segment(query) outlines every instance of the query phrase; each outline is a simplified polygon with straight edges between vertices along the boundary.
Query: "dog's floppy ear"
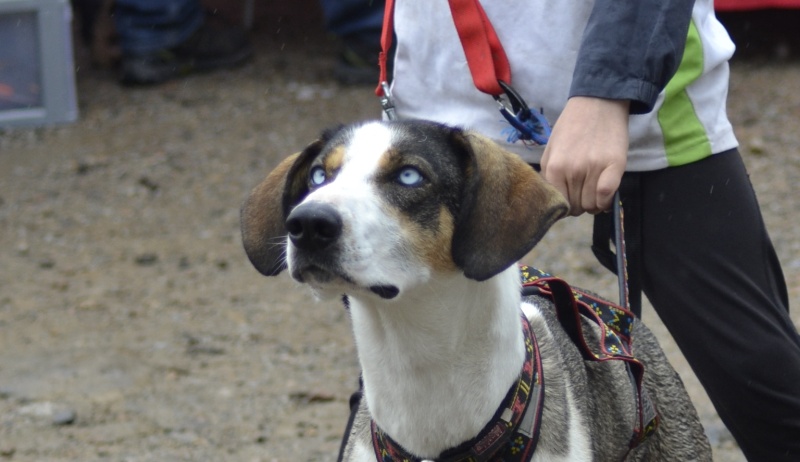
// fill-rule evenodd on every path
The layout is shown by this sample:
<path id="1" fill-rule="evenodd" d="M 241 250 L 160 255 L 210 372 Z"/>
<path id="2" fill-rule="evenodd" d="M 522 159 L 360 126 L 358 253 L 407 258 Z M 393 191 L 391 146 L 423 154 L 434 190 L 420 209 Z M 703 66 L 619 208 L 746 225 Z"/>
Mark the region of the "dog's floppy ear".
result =
<path id="1" fill-rule="evenodd" d="M 324 143 L 321 139 L 309 145 L 304 151 L 292 155 L 283 160 L 263 181 L 252 190 L 242 206 L 240 215 L 242 239 L 247 256 L 256 269 L 264 275 L 273 276 L 279 274 L 286 266 L 286 235 L 285 220 L 292 208 L 300 202 L 308 194 L 308 173 L 311 162 L 319 153 Z"/>
<path id="2" fill-rule="evenodd" d="M 504 150 L 490 139 L 468 131 L 460 135 L 467 157 L 463 201 L 455 225 L 452 247 L 453 260 L 463 270 L 466 277 L 482 281 L 494 276 L 519 260 L 536 245 L 553 223 L 567 214 L 568 204 L 563 196 L 531 167 L 517 156 Z"/>

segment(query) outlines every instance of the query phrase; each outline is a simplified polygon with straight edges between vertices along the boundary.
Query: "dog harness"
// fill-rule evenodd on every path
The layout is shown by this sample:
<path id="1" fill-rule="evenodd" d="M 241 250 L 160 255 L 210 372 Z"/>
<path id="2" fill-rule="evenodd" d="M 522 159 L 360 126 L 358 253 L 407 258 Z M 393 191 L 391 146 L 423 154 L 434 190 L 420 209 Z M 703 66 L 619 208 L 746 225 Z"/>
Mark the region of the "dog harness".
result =
<path id="1" fill-rule="evenodd" d="M 573 288 L 565 281 L 532 267 L 521 265 L 522 296 L 540 295 L 553 300 L 559 322 L 586 360 L 600 362 L 618 360 L 625 364 L 631 382 L 637 414 L 629 445 L 629 451 L 638 446 L 657 430 L 659 419 L 656 409 L 643 386 L 644 366 L 633 354 L 631 334 L 635 315 L 626 309 L 581 290 Z M 496 414 L 475 438 L 443 453 L 435 460 L 443 462 L 482 462 L 486 461 L 513 462 L 529 461 L 533 456 L 538 440 L 544 394 L 542 366 L 538 345 L 527 318 L 523 314 L 522 321 L 525 342 L 526 358 L 518 381 L 512 386 Z M 373 420 L 371 424 L 371 433 L 375 455 L 381 462 L 415 462 L 423 460 L 412 455 L 381 430 Z M 600 332 L 596 342 L 583 333 L 582 320 L 587 320 L 596 325 Z"/>
<path id="2" fill-rule="evenodd" d="M 538 442 L 544 392 L 541 358 L 536 340 L 528 320 L 523 313 L 522 320 L 526 356 L 518 381 L 513 384 L 493 418 L 475 438 L 443 453 L 435 461 L 450 462 L 473 462 L 496 461 L 513 462 L 530 460 Z M 382 462 L 414 462 L 423 460 L 410 454 L 378 427 L 373 419 L 371 426 L 371 433 L 376 459 Z"/>
<path id="3" fill-rule="evenodd" d="M 633 354 L 631 333 L 635 317 L 633 313 L 619 306 L 583 291 L 573 288 L 563 280 L 534 268 L 523 265 L 520 267 L 523 287 L 523 295 L 543 295 L 551 298 L 555 305 L 558 319 L 565 331 L 576 345 L 585 360 L 601 362 L 615 360 L 624 361 L 631 382 L 637 414 L 629 448 L 633 449 L 656 431 L 659 420 L 657 410 L 642 385 L 645 367 Z M 588 320 L 597 326 L 600 332 L 597 343 L 583 333 L 582 320 Z"/>

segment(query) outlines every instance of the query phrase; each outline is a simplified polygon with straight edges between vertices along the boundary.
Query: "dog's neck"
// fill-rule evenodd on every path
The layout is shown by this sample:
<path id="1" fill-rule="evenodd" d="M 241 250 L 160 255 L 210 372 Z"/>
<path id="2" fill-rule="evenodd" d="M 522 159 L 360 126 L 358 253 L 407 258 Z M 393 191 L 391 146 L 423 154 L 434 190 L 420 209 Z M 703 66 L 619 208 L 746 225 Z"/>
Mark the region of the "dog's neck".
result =
<path id="1" fill-rule="evenodd" d="M 494 415 L 513 382 L 517 379 L 525 357 L 523 336 L 520 325 L 520 285 L 518 268 L 513 267 L 484 282 L 471 281 L 459 273 L 432 279 L 425 288 L 401 295 L 400 299 L 385 301 L 370 297 L 350 297 L 354 333 L 363 375 L 365 395 L 373 420 L 391 437 L 409 451 L 420 457 L 434 458 L 442 452 L 476 436 Z"/>

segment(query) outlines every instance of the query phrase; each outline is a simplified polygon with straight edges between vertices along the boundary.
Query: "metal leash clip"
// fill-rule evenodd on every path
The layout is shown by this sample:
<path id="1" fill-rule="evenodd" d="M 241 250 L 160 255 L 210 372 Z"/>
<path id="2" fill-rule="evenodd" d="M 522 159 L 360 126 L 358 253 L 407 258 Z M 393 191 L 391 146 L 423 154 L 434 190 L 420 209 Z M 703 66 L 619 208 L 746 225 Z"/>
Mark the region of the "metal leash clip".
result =
<path id="1" fill-rule="evenodd" d="M 548 142 L 552 129 L 541 111 L 537 112 L 531 111 L 522 97 L 508 84 L 502 81 L 498 80 L 499 85 L 504 91 L 505 95 L 511 105 L 510 110 L 503 101 L 502 96 L 494 96 L 499 106 L 500 112 L 503 116 L 513 128 L 513 132 L 509 134 L 508 141 L 512 143 L 518 140 L 529 141 L 539 145 L 544 145 Z"/>
<path id="2" fill-rule="evenodd" d="M 396 120 L 397 118 L 396 112 L 393 99 L 392 100 L 390 89 L 388 84 L 385 80 L 380 83 L 383 93 L 380 97 L 380 103 L 387 120 Z"/>

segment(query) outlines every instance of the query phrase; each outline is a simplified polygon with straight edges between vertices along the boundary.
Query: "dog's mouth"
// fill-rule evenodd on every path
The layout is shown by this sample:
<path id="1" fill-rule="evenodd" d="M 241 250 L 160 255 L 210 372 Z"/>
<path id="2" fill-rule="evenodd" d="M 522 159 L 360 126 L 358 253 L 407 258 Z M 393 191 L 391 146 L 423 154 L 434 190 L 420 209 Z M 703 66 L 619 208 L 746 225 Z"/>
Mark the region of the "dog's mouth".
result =
<path id="1" fill-rule="evenodd" d="M 388 300 L 395 298 L 399 293 L 399 288 L 393 285 L 374 285 L 369 287 L 370 291 L 376 294 L 382 298 Z"/>
<path id="2" fill-rule="evenodd" d="M 352 284 L 352 280 L 340 271 L 330 269 L 314 264 L 310 264 L 297 267 L 292 269 L 292 276 L 296 281 L 313 285 L 318 285 L 322 284 L 327 285 L 335 283 L 337 280 L 345 283 Z"/>
<path id="3" fill-rule="evenodd" d="M 386 300 L 390 300 L 396 297 L 400 291 L 397 286 L 389 284 L 374 284 L 370 285 L 360 284 L 344 272 L 337 269 L 326 268 L 315 264 L 310 264 L 305 266 L 293 269 L 292 276 L 298 282 L 310 285 L 313 289 L 331 288 L 341 285 L 343 289 L 354 288 L 363 290 L 365 287 L 371 292 Z"/>

